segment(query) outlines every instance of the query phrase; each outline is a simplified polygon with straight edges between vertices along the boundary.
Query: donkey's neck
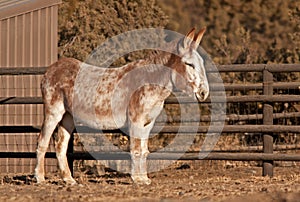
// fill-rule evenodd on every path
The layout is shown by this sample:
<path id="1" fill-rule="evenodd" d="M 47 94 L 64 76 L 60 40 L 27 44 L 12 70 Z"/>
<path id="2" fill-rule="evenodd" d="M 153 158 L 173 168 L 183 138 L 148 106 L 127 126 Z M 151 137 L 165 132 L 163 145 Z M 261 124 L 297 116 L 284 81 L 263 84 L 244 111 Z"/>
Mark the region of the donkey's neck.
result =
<path id="1" fill-rule="evenodd" d="M 162 91 L 160 93 L 165 94 L 163 95 L 169 96 L 169 93 L 165 93 L 166 90 L 170 92 L 173 90 L 173 84 L 171 80 L 172 72 L 172 68 L 170 64 L 172 59 L 173 58 L 171 53 L 166 52 L 162 51 L 155 51 L 148 57 L 147 58 L 130 63 L 120 68 L 124 75 L 133 73 L 132 74 L 134 78 L 132 79 L 138 79 L 138 80 L 142 79 L 145 83 L 145 85 L 149 85 L 147 84 L 153 85 L 160 86 Z"/>
<path id="2" fill-rule="evenodd" d="M 130 70 L 138 68 L 138 69 L 142 69 L 147 73 L 151 74 L 153 72 L 159 72 L 165 76 L 165 78 L 168 78 L 166 74 L 166 73 L 170 74 L 172 69 L 174 68 L 174 58 L 175 58 L 173 54 L 168 52 L 157 50 L 159 51 L 153 51 L 147 58 L 132 62 L 122 67 L 128 70 L 126 71 Z"/>

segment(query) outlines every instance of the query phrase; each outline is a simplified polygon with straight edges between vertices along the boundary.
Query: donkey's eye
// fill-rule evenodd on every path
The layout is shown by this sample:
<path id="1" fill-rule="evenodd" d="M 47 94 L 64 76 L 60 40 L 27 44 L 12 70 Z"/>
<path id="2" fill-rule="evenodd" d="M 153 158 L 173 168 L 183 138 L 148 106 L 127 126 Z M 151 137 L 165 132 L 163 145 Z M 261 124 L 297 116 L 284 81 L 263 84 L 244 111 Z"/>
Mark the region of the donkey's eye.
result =
<path id="1" fill-rule="evenodd" d="M 194 64 L 190 63 L 186 63 L 184 64 L 193 68 L 195 68 Z"/>

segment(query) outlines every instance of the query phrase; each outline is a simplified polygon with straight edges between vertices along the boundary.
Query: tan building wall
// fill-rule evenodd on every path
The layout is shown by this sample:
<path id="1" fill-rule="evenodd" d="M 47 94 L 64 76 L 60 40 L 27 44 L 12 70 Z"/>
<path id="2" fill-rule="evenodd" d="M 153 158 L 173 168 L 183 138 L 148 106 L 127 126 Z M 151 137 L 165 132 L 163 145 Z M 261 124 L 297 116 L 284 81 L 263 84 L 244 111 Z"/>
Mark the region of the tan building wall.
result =
<path id="1" fill-rule="evenodd" d="M 0 0 L 0 72 L 2 67 L 41 67 L 48 66 L 57 60 L 57 32 L 58 4 L 62 1 L 58 0 Z M 42 105 L 0 105 L 0 125 L 41 125 L 43 116 Z M 0 76 L 0 97 L 30 97 L 41 96 L 39 87 L 41 76 L 35 76 L 26 75 L 22 76 Z M 35 151 L 36 145 L 37 134 L 28 133 L 20 134 L 13 134 L 0 134 L 0 151 L 24 151 L 28 152 Z M 0 172 L 32 172 L 35 163 L 35 159 L 0 159 Z M 56 161 L 52 160 L 47 160 L 49 164 L 54 165 L 54 170 L 56 167 Z M 51 165 L 47 170 L 51 169 Z"/>

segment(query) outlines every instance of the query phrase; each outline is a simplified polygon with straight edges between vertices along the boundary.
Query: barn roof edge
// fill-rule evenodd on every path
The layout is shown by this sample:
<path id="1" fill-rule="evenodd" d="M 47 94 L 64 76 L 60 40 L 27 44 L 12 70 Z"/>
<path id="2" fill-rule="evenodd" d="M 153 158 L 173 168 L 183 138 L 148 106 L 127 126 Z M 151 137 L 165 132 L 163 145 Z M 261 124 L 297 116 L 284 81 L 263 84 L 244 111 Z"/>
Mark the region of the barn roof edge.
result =
<path id="1" fill-rule="evenodd" d="M 61 0 L 0 0 L 0 20 L 5 20 L 5 19 L 31 12 L 37 10 L 44 8 L 53 6 L 61 3 L 63 1 Z"/>

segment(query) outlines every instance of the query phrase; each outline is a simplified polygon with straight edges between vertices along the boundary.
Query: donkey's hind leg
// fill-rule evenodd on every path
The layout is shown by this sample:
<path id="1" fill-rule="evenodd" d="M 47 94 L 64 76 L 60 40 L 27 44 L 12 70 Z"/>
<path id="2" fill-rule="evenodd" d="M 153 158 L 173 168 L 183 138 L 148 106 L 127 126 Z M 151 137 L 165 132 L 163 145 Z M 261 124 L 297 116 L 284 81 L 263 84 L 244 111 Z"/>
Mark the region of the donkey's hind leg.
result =
<path id="1" fill-rule="evenodd" d="M 45 174 L 44 167 L 44 162 L 45 154 L 47 150 L 50 140 L 51 137 L 57 125 L 61 120 L 65 112 L 65 109 L 63 103 L 57 103 L 57 104 L 50 107 L 44 105 L 44 119 L 41 131 L 39 135 L 38 141 L 38 145 L 36 153 L 37 153 L 37 158 L 35 172 L 35 177 L 38 183 L 45 181 L 44 174 Z"/>
<path id="2" fill-rule="evenodd" d="M 62 178 L 68 184 L 74 184 L 77 182 L 72 178 L 68 163 L 66 155 L 68 146 L 68 143 L 74 129 L 74 124 L 72 115 L 68 113 L 65 113 L 62 120 L 59 125 L 57 138 L 55 146 L 56 148 L 56 154 Z"/>

